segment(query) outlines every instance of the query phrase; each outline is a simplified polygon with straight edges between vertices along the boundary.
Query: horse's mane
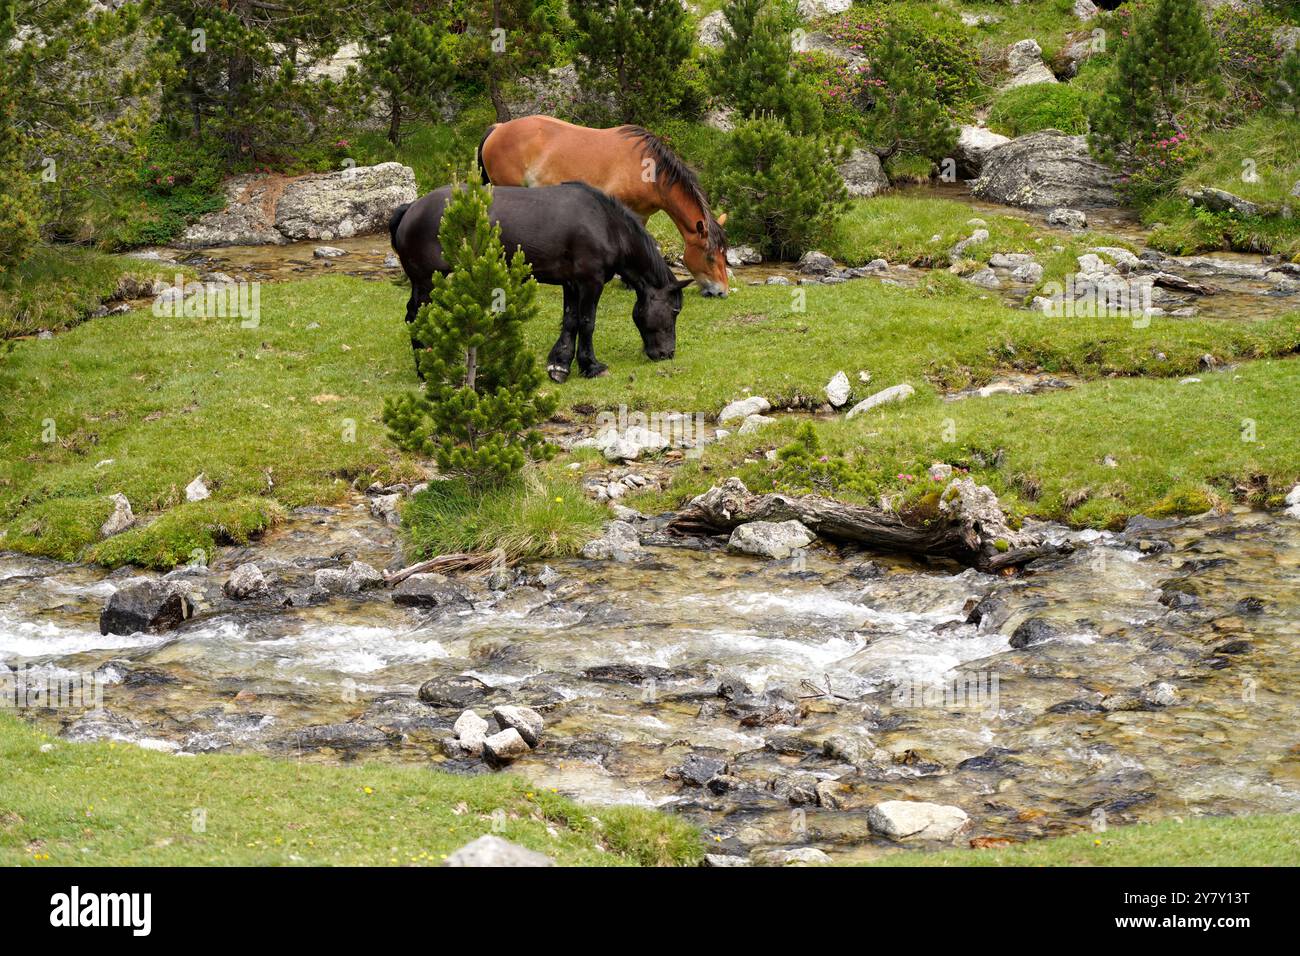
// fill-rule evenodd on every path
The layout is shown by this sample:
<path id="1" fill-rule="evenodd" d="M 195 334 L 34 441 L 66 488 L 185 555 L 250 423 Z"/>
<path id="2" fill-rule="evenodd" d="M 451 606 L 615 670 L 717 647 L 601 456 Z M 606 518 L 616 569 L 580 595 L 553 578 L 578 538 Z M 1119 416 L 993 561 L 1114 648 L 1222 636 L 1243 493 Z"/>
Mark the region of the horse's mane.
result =
<path id="1" fill-rule="evenodd" d="M 586 183 L 578 181 L 566 181 L 563 185 L 581 188 L 598 201 L 617 222 L 626 228 L 630 240 L 638 245 L 639 249 L 650 263 L 651 277 L 659 287 L 665 286 L 675 278 L 658 244 L 637 216 L 621 201 Z"/>
<path id="2" fill-rule="evenodd" d="M 644 151 L 655 163 L 656 174 L 662 173 L 667 186 L 682 185 L 703 210 L 710 248 L 723 248 L 726 243 L 724 231 L 711 212 L 696 173 L 658 136 L 640 126 L 629 125 L 618 128 L 621 134 L 639 141 Z"/>

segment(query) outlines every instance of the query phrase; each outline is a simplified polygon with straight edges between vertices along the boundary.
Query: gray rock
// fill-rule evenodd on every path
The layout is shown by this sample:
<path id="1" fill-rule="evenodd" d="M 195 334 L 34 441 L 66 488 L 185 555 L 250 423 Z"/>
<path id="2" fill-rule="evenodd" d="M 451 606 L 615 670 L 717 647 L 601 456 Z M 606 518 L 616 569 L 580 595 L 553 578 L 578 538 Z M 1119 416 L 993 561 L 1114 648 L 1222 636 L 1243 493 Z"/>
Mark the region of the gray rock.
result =
<path id="1" fill-rule="evenodd" d="M 798 0 L 797 9 L 800 17 L 806 20 L 812 20 L 831 15 L 842 13 L 848 10 L 852 4 L 852 0 Z"/>
<path id="2" fill-rule="evenodd" d="M 1013 281 L 1033 285 L 1037 284 L 1042 279 L 1044 272 L 1044 267 L 1037 263 L 1029 262 L 1016 267 L 1011 271 L 1010 276 Z"/>
<path id="3" fill-rule="evenodd" d="M 752 396 L 747 398 L 734 401 L 725 406 L 719 413 L 717 417 L 717 423 L 721 425 L 734 421 L 743 420 L 751 415 L 762 414 L 772 409 L 770 403 L 764 396 Z"/>
<path id="4" fill-rule="evenodd" d="M 835 271 L 835 264 L 833 259 L 822 252 L 811 250 L 804 253 L 797 264 L 797 272 L 806 275 L 825 275 Z"/>
<path id="5" fill-rule="evenodd" d="M 1012 45 L 1007 52 L 1007 66 L 1011 77 L 1001 88 L 1008 89 L 1038 83 L 1058 83 L 1057 78 L 1042 60 L 1042 51 L 1037 41 L 1030 39 L 1023 39 Z"/>
<path id="6" fill-rule="evenodd" d="M 713 868 L 734 867 L 747 867 L 751 865 L 749 859 L 742 856 L 726 854 L 705 854 L 703 864 L 704 866 Z"/>
<path id="7" fill-rule="evenodd" d="M 457 737 L 457 742 L 464 752 L 475 756 L 482 755 L 484 741 L 488 735 L 490 727 L 489 722 L 480 717 L 472 710 L 466 709 L 457 719 L 453 725 L 453 730 Z"/>
<path id="8" fill-rule="evenodd" d="M 776 419 L 766 416 L 758 414 L 754 414 L 746 417 L 741 425 L 737 430 L 737 434 L 746 435 L 754 433 L 769 425 L 776 423 Z"/>
<path id="9" fill-rule="evenodd" d="M 787 559 L 795 550 L 806 546 L 814 540 L 814 534 L 800 522 L 795 519 L 781 522 L 755 521 L 740 525 L 732 530 L 728 543 L 728 548 L 735 551 L 772 559 Z"/>
<path id="10" fill-rule="evenodd" d="M 423 608 L 469 608 L 470 603 L 460 587 L 451 581 L 444 575 L 436 573 L 419 573 L 408 576 L 393 589 L 392 601 L 401 606 Z"/>
<path id="11" fill-rule="evenodd" d="M 915 801 L 885 801 L 871 808 L 868 814 L 868 824 L 872 831 L 895 840 L 913 839 L 942 841 L 950 839 L 969 825 L 969 816 L 958 807 Z"/>
<path id="12" fill-rule="evenodd" d="M 687 785 L 703 787 L 716 777 L 727 772 L 726 760 L 698 753 L 689 753 L 679 767 L 671 769 L 667 773 L 670 777 L 680 780 Z"/>
<path id="13" fill-rule="evenodd" d="M 349 750 L 387 745 L 390 739 L 383 731 L 365 724 L 348 722 L 333 724 L 309 726 L 285 735 L 275 742 L 278 746 L 299 749 L 314 749 L 327 748 L 339 750 Z"/>
<path id="14" fill-rule="evenodd" d="M 995 290 L 1001 288 L 1002 283 L 994 271 L 990 268 L 983 268 L 965 277 L 966 281 L 972 284 L 985 289 Z"/>
<path id="15" fill-rule="evenodd" d="M 852 198 L 869 198 L 888 188 L 890 184 L 877 154 L 870 150 L 857 148 L 852 150 L 849 156 L 837 169 L 843 179 L 848 196 Z"/>
<path id="16" fill-rule="evenodd" d="M 751 246 L 747 245 L 729 246 L 726 256 L 729 265 L 733 266 L 752 265 L 761 264 L 763 260 L 762 255 Z"/>
<path id="17" fill-rule="evenodd" d="M 370 505 L 370 513 L 376 518 L 391 526 L 400 525 L 400 513 L 399 509 L 402 496 L 397 493 L 379 495 L 372 499 Z"/>
<path id="18" fill-rule="evenodd" d="M 1012 205 L 1031 207 L 1090 206 L 1115 206 L 1121 203 L 1116 188 L 1118 181 L 1116 173 L 1090 156 L 1086 136 L 1070 136 L 1055 130 L 1044 130 L 1017 138 L 989 152 L 980 176 L 971 185 L 972 192 L 979 198 Z"/>
<path id="19" fill-rule="evenodd" d="M 901 402 L 914 394 L 915 390 L 910 384 L 902 383 L 879 391 L 853 406 L 845 417 L 850 419 L 858 415 L 885 404 Z"/>
<path id="20" fill-rule="evenodd" d="M 542 854 L 525 848 L 497 836 L 488 834 L 476 839 L 448 856 L 442 865 L 449 867 L 548 867 L 556 865 L 552 859 Z"/>
<path id="21" fill-rule="evenodd" d="M 726 38 L 731 35 L 722 10 L 716 10 L 701 19 L 697 27 L 697 39 L 700 45 L 712 49 L 722 48 Z"/>
<path id="22" fill-rule="evenodd" d="M 602 430 L 592 440 L 608 461 L 625 461 L 638 460 L 643 454 L 659 452 L 669 447 L 671 442 L 658 431 L 653 431 L 639 425 L 632 425 L 620 433 L 613 427 Z"/>
<path id="23" fill-rule="evenodd" d="M 268 586 L 265 576 L 257 564 L 249 562 L 237 566 L 223 586 L 224 593 L 229 597 L 236 600 L 242 600 L 266 593 Z"/>
<path id="24" fill-rule="evenodd" d="M 805 866 L 828 865 L 833 861 L 825 852 L 813 847 L 795 847 L 793 848 L 761 848 L 753 851 L 752 858 L 755 863 L 765 866 Z"/>
<path id="25" fill-rule="evenodd" d="M 1202 187 L 1186 194 L 1194 206 L 1200 206 L 1215 212 L 1231 213 L 1243 217 L 1255 217 L 1260 215 L 1262 211 L 1259 205 L 1222 189 L 1210 187 Z"/>
<path id="26" fill-rule="evenodd" d="M 204 500 L 210 498 L 210 491 L 207 486 L 205 480 L 205 474 L 200 473 L 185 487 L 185 494 L 186 500 L 192 502 Z"/>
<path id="27" fill-rule="evenodd" d="M 847 403 L 851 394 L 851 385 L 845 372 L 841 370 L 836 373 L 823 389 L 828 402 L 832 407 L 839 408 Z"/>
<path id="28" fill-rule="evenodd" d="M 317 246 L 313 251 L 313 258 L 325 259 L 341 257 L 347 254 L 345 250 L 336 247 L 328 246 Z"/>
<path id="29" fill-rule="evenodd" d="M 433 678 L 421 685 L 417 695 L 420 701 L 434 707 L 452 707 L 464 710 L 474 704 L 481 703 L 491 695 L 492 689 L 480 679 L 467 675 L 455 675 L 457 676 Z"/>
<path id="30" fill-rule="evenodd" d="M 1283 513 L 1289 517 L 1300 518 L 1300 482 L 1289 491 L 1284 500 L 1287 507 Z"/>
<path id="31" fill-rule="evenodd" d="M 978 14 L 965 11 L 961 11 L 959 15 L 961 22 L 968 27 L 976 27 L 996 24 L 1003 21 L 1003 17 L 993 14 Z"/>
<path id="32" fill-rule="evenodd" d="M 1073 9 L 1074 16 L 1080 20 L 1085 22 L 1094 18 L 1098 15 L 1099 11 L 1093 0 L 1074 0 Z"/>
<path id="33" fill-rule="evenodd" d="M 1010 142 L 1009 138 L 982 127 L 964 124 L 960 129 L 955 148 L 955 159 L 959 171 L 969 176 L 979 176 L 986 158 L 993 149 Z"/>
<path id="34" fill-rule="evenodd" d="M 990 235 L 987 229 L 979 228 L 974 230 L 970 236 L 956 243 L 951 249 L 949 253 L 951 259 L 956 260 L 962 258 L 969 247 L 982 244 L 988 240 Z"/>
<path id="35" fill-rule="evenodd" d="M 635 528 L 627 522 L 615 520 L 606 524 L 604 532 L 601 538 L 588 542 L 583 547 L 581 553 L 583 557 L 592 560 L 613 560 L 621 562 L 637 560 L 642 553 L 639 537 Z"/>
<path id="36" fill-rule="evenodd" d="M 483 755 L 491 761 L 501 763 L 513 760 L 528 753 L 531 748 L 515 728 L 508 728 L 483 739 Z"/>
<path id="37" fill-rule="evenodd" d="M 539 745 L 544 725 L 542 716 L 530 708 L 514 705 L 502 705 L 493 708 L 493 716 L 501 727 L 515 729 L 529 747 L 535 747 Z"/>
<path id="38" fill-rule="evenodd" d="M 1084 229 L 1087 225 L 1087 218 L 1084 212 L 1075 209 L 1065 208 L 1057 208 L 1050 211 L 1046 217 L 1047 224 L 1067 227 L 1073 229 Z"/>
<path id="39" fill-rule="evenodd" d="M 125 585 L 114 592 L 101 612 L 99 625 L 101 634 L 129 635 L 140 632 L 156 633 L 174 628 L 194 614 L 194 606 L 189 594 L 189 587 L 182 581 L 169 582 L 146 580 L 137 580 Z"/>
<path id="40" fill-rule="evenodd" d="M 116 493 L 109 497 L 114 504 L 113 512 L 100 528 L 101 537 L 106 538 L 110 537 L 128 529 L 134 525 L 135 519 L 129 501 L 123 493 Z"/>
<path id="41" fill-rule="evenodd" d="M 1023 648 L 1048 641 L 1058 636 L 1060 631 L 1056 625 L 1042 618 L 1034 617 L 1026 620 L 1017 626 L 1009 640 L 1010 646 L 1014 648 Z"/>

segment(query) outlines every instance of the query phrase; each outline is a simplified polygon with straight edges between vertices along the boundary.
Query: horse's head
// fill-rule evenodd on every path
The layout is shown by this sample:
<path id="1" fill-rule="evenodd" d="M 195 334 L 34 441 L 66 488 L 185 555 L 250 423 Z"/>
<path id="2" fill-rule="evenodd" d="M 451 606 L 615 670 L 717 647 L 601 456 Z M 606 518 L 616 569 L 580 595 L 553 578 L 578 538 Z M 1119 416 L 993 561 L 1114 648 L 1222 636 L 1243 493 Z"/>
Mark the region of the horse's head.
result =
<path id="1" fill-rule="evenodd" d="M 699 284 L 703 295 L 725 297 L 729 290 L 726 235 L 722 228 L 727 218 L 725 213 L 707 223 L 702 220 L 697 221 L 695 231 L 687 237 L 683 259 L 686 267 Z"/>
<path id="2" fill-rule="evenodd" d="M 663 286 L 643 285 L 635 287 L 636 301 L 633 310 L 633 320 L 641 335 L 646 356 L 655 361 L 673 358 L 675 351 L 675 328 L 677 317 L 682 308 L 683 300 L 682 291 L 693 279 L 679 280 L 675 279 Z"/>

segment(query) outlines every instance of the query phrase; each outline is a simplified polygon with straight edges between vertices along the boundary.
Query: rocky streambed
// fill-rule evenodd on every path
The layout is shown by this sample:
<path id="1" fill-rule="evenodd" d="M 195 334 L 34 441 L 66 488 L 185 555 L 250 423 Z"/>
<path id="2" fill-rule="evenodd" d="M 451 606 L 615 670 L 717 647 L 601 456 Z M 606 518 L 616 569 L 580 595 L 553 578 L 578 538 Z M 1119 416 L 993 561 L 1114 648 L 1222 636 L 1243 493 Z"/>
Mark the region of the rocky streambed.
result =
<path id="1" fill-rule="evenodd" d="M 193 600 L 191 617 L 164 633 L 100 634 L 100 610 L 134 575 L 0 554 L 0 656 L 10 667 L 97 674 L 104 680 L 102 713 L 68 709 L 31 712 L 72 739 L 116 739 L 183 754 L 256 751 L 308 761 L 393 760 L 461 773 L 493 772 L 494 766 L 460 748 L 453 725 L 470 708 L 497 730 L 492 708 L 520 704 L 545 721 L 539 745 L 522 750 L 511 766 L 539 785 L 591 802 L 635 802 L 686 815 L 703 826 L 718 864 L 868 857 L 906 847 L 985 845 L 1170 817 L 1300 810 L 1300 662 L 1300 540 L 1295 519 L 1245 511 L 1178 521 L 1136 521 L 1122 534 L 1033 529 L 1068 548 L 1010 577 L 817 543 L 781 561 L 728 553 L 722 539 L 666 536 L 662 519 L 637 519 L 627 553 L 426 581 L 413 599 L 347 572 L 357 562 L 391 570 L 399 565 L 393 529 L 361 498 L 337 509 L 307 508 L 255 546 L 224 549 L 209 565 L 172 572 Z M 236 601 L 225 587 L 235 568 L 252 562 L 264 573 L 263 589 Z"/>

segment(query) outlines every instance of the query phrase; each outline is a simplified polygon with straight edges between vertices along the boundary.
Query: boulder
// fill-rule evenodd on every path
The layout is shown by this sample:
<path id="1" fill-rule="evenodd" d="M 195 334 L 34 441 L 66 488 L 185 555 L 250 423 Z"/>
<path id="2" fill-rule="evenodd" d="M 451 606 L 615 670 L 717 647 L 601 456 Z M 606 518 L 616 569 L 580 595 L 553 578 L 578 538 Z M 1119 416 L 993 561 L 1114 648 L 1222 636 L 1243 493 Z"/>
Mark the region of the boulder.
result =
<path id="1" fill-rule="evenodd" d="M 552 859 L 542 854 L 525 848 L 495 835 L 487 834 L 476 839 L 448 856 L 442 865 L 448 867 L 548 867 L 556 865 Z"/>
<path id="2" fill-rule="evenodd" d="M 823 851 L 814 847 L 792 847 L 790 848 L 760 848 L 753 851 L 753 862 L 762 866 L 805 866 L 828 865 L 832 863 L 830 856 Z"/>
<path id="3" fill-rule="evenodd" d="M 728 265 L 733 266 L 752 265 L 761 264 L 763 260 L 762 255 L 751 246 L 747 245 L 730 246 L 726 254 Z"/>
<path id="4" fill-rule="evenodd" d="M 873 151 L 856 147 L 844 162 L 837 167 L 845 185 L 848 196 L 852 198 L 869 198 L 888 188 L 890 184 L 877 154 Z"/>
<path id="5" fill-rule="evenodd" d="M 372 516 L 391 526 L 400 525 L 400 511 L 401 493 L 396 493 L 378 495 L 371 500 L 370 509 Z"/>
<path id="6" fill-rule="evenodd" d="M 1091 0 L 1074 0 L 1073 9 L 1074 16 L 1080 20 L 1085 22 L 1094 18 L 1098 15 L 1099 10 L 1096 4 Z"/>
<path id="7" fill-rule="evenodd" d="M 683 783 L 692 786 L 704 787 L 717 776 L 726 774 L 727 768 L 726 761 L 709 755 L 694 752 L 687 755 L 681 765 L 666 772 L 666 776 L 679 780 Z"/>
<path id="8" fill-rule="evenodd" d="M 772 559 L 786 559 L 796 550 L 804 547 L 813 542 L 815 535 L 797 519 L 780 522 L 756 521 L 739 525 L 732 530 L 728 543 L 730 550 Z"/>
<path id="9" fill-rule="evenodd" d="M 668 448 L 671 443 L 663 434 L 640 425 L 631 425 L 622 432 L 613 427 L 607 428 L 598 433 L 592 441 L 608 461 L 630 461 L 639 459 L 643 454 L 653 454 Z"/>
<path id="10" fill-rule="evenodd" d="M 222 210 L 204 215 L 184 232 L 178 244 L 192 248 L 235 245 L 281 244 L 304 239 L 332 240 L 386 230 L 388 218 L 397 205 L 414 201 L 418 196 L 413 170 L 396 162 L 296 177 L 262 174 L 246 174 L 229 179 L 222 187 L 226 203 Z"/>
<path id="11" fill-rule="evenodd" d="M 800 17 L 806 20 L 812 20 L 831 15 L 839 14 L 847 11 L 852 5 L 852 0 L 799 0 L 797 7 Z"/>
<path id="12" fill-rule="evenodd" d="M 717 10 L 701 18 L 697 27 L 697 39 L 701 46 L 713 49 L 722 47 L 725 40 L 730 34 L 723 11 Z"/>
<path id="13" fill-rule="evenodd" d="M 980 176 L 971 185 L 972 192 L 979 198 L 1011 205 L 1030 207 L 1090 206 L 1115 206 L 1121 204 L 1116 189 L 1118 178 L 1114 172 L 1090 156 L 1086 136 L 1070 136 L 1056 130 L 1044 130 L 1017 138 L 992 150 L 987 156 Z"/>
<path id="14" fill-rule="evenodd" d="M 1187 197 L 1193 204 L 1213 211 L 1230 213 L 1243 217 L 1257 217 L 1263 212 L 1259 205 L 1222 189 L 1210 187 L 1203 187 L 1187 192 Z"/>
<path id="15" fill-rule="evenodd" d="M 1011 271 L 1010 276 L 1013 281 L 1026 284 L 1035 285 L 1042 279 L 1044 272 L 1044 267 L 1034 262 L 1028 262 L 1017 266 Z"/>
<path id="16" fill-rule="evenodd" d="M 257 564 L 249 562 L 237 566 L 223 586 L 224 593 L 229 597 L 235 600 L 242 600 L 266 593 L 268 586 L 265 576 Z"/>
<path id="17" fill-rule="evenodd" d="M 123 493 L 116 493 L 109 498 L 114 504 L 113 512 L 100 528 L 101 537 L 106 538 L 110 537 L 128 529 L 134 525 L 135 519 L 129 501 Z"/>
<path id="18" fill-rule="evenodd" d="M 493 708 L 493 716 L 502 728 L 513 728 L 531 748 L 539 745 L 544 723 L 543 718 L 535 711 L 529 708 L 515 705 L 502 705 Z"/>
<path id="19" fill-rule="evenodd" d="M 1012 45 L 1007 52 L 1007 65 L 1010 77 L 1002 88 L 1007 89 L 1038 83 L 1058 83 L 1057 78 L 1042 60 L 1042 51 L 1037 41 L 1030 39 L 1023 39 Z"/>
<path id="20" fill-rule="evenodd" d="M 765 413 L 771 409 L 770 403 L 764 396 L 752 396 L 747 398 L 734 401 L 725 406 L 719 413 L 716 421 L 720 425 L 742 420 L 752 415 Z"/>
<path id="21" fill-rule="evenodd" d="M 966 813 L 958 807 L 915 801 L 885 801 L 871 808 L 868 814 L 868 825 L 873 832 L 895 840 L 913 839 L 932 840 L 948 840 L 967 827 L 970 821 Z"/>
<path id="22" fill-rule="evenodd" d="M 747 416 L 738 429 L 736 434 L 745 435 L 755 433 L 763 428 L 776 422 L 775 418 L 757 414 Z"/>
<path id="23" fill-rule="evenodd" d="M 129 635 L 140 632 L 156 633 L 172 629 L 193 615 L 194 607 L 189 595 L 189 588 L 182 582 L 147 581 L 141 580 L 126 584 L 113 593 L 101 612 L 99 625 L 101 634 Z"/>
<path id="24" fill-rule="evenodd" d="M 964 124 L 960 129 L 955 148 L 955 158 L 959 172 L 971 177 L 979 176 L 987 156 L 995 148 L 1010 142 L 1010 138 L 982 127 Z"/>
<path id="25" fill-rule="evenodd" d="M 639 558 L 642 552 L 639 537 L 635 528 L 627 522 L 615 520 L 607 523 L 602 537 L 586 543 L 581 550 L 582 556 L 590 560 L 613 560 L 621 562 L 633 561 Z"/>
<path id="26" fill-rule="evenodd" d="M 823 389 L 828 402 L 832 407 L 839 408 L 846 404 L 851 394 L 851 386 L 846 373 L 841 370 L 836 373 Z"/>
<path id="27" fill-rule="evenodd" d="M 401 606 L 424 608 L 446 607 L 457 608 L 469 608 L 470 603 L 459 586 L 452 582 L 444 575 L 434 572 L 413 574 L 402 581 L 394 588 L 392 598 L 394 603 Z"/>
<path id="28" fill-rule="evenodd" d="M 1001 288 L 1002 284 L 1000 280 L 991 268 L 983 268 L 966 277 L 966 280 L 972 284 L 986 289 L 995 290 Z"/>
<path id="29" fill-rule="evenodd" d="M 489 686 L 477 678 L 467 675 L 455 675 L 457 676 L 432 678 L 421 685 L 417 694 L 420 701 L 435 707 L 452 707 L 464 709 L 474 704 L 483 702 L 493 691 Z"/>
<path id="30" fill-rule="evenodd" d="M 483 743 L 487 736 L 490 728 L 489 722 L 480 717 L 472 710 L 466 709 L 457 719 L 453 725 L 453 730 L 457 737 L 457 743 L 464 752 L 476 756 L 481 755 L 483 748 Z"/>
<path id="31" fill-rule="evenodd" d="M 347 255 L 346 251 L 337 247 L 323 245 L 315 247 L 313 254 L 313 258 L 324 259 L 337 258 Z"/>
<path id="32" fill-rule="evenodd" d="M 879 391 L 853 406 L 845 416 L 850 419 L 865 412 L 885 404 L 900 402 L 913 395 L 915 391 L 911 384 L 902 383 Z"/>
<path id="33" fill-rule="evenodd" d="M 513 728 L 508 728 L 483 739 L 483 756 L 493 762 L 501 763 L 508 762 L 526 754 L 530 751 L 530 747 L 519 732 Z"/>
<path id="34" fill-rule="evenodd" d="M 819 251 L 809 250 L 803 254 L 797 265 L 797 272 L 806 275 L 825 275 L 831 273 L 835 268 L 834 260 L 829 256 Z"/>
<path id="35" fill-rule="evenodd" d="M 1034 617 L 1023 621 L 1014 631 L 1009 640 L 1010 646 L 1014 648 L 1023 648 L 1045 642 L 1058 636 L 1060 632 L 1058 627 L 1045 619 Z"/>
<path id="36" fill-rule="evenodd" d="M 1061 207 L 1053 209 L 1046 215 L 1046 222 L 1050 225 L 1062 226 L 1073 229 L 1084 229 L 1087 225 L 1087 218 L 1084 212 L 1074 209 Z"/>

